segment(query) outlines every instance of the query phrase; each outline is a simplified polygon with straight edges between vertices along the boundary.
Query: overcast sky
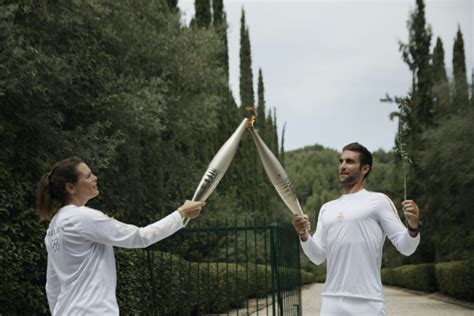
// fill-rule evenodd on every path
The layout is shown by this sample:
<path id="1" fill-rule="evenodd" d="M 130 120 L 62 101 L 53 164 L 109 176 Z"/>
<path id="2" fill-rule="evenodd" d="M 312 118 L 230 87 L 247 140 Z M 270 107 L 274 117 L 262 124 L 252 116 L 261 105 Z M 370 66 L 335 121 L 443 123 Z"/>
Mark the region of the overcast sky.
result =
<path id="1" fill-rule="evenodd" d="M 389 113 L 396 110 L 396 105 L 378 101 L 387 94 L 401 96 L 406 94 L 411 84 L 411 75 L 398 50 L 398 40 L 406 42 L 408 38 L 407 22 L 410 12 L 415 6 L 415 0 L 377 0 L 365 1 L 347 0 L 305 1 L 257 0 L 251 1 L 223 0 L 229 26 L 228 32 L 230 72 L 230 83 L 237 103 L 239 99 L 239 56 L 241 11 L 244 7 L 250 35 L 255 89 L 256 93 L 258 69 L 262 69 L 265 87 L 266 107 L 276 107 L 280 137 L 283 125 L 286 121 L 285 150 L 291 150 L 315 144 L 339 150 L 349 142 L 358 141 L 367 146 L 369 150 L 383 149 L 388 150 L 393 147 L 397 123 L 388 118 Z M 470 83 L 473 64 L 474 0 L 425 0 L 427 22 L 431 25 L 433 33 L 432 47 L 437 36 L 441 37 L 444 47 L 448 76 L 452 75 L 452 48 L 458 25 L 463 34 Z M 194 16 L 194 0 L 179 0 L 179 6 L 183 13 L 185 24 Z"/>

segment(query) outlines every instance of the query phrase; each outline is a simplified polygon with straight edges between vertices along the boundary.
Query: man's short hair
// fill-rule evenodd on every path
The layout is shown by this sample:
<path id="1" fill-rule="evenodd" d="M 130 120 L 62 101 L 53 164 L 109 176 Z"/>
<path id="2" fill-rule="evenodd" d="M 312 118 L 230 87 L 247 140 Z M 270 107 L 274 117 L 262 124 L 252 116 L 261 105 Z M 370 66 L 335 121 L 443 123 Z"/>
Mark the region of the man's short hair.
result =
<path id="1" fill-rule="evenodd" d="M 348 151 L 358 152 L 359 154 L 360 159 L 361 163 L 360 167 L 364 166 L 365 165 L 369 165 L 370 168 L 368 172 L 365 174 L 364 179 L 367 178 L 367 177 L 372 169 L 372 164 L 373 160 L 371 152 L 364 146 L 357 142 L 355 142 L 347 145 L 343 147 L 343 151 L 349 150 Z"/>

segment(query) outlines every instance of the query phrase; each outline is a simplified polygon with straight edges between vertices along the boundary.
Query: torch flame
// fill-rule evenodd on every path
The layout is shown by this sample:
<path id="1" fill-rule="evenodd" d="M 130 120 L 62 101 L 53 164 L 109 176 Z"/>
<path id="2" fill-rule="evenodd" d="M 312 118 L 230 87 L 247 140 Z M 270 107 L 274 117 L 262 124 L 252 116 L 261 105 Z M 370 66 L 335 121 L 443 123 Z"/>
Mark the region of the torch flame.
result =
<path id="1" fill-rule="evenodd" d="M 253 128 L 253 127 L 256 122 L 256 109 L 254 105 L 248 105 L 250 106 L 246 106 L 245 109 L 250 114 L 248 123 L 247 127 L 249 128 Z"/>
<path id="2" fill-rule="evenodd" d="M 248 124 L 248 128 L 253 128 L 253 127 L 256 122 L 256 116 L 254 115 L 252 115 L 249 120 Z"/>

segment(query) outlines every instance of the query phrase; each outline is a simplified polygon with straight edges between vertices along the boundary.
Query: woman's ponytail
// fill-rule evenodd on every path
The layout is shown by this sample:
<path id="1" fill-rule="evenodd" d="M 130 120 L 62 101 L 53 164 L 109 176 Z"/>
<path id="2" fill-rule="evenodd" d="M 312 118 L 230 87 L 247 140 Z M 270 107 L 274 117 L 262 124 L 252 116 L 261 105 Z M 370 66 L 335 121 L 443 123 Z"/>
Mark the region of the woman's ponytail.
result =
<path id="1" fill-rule="evenodd" d="M 52 192 L 50 184 L 50 173 L 43 175 L 38 184 L 36 195 L 37 207 L 40 220 L 45 220 L 49 218 L 53 214 L 57 211 L 58 207 L 54 200 L 52 196 Z"/>
<path id="2" fill-rule="evenodd" d="M 80 163 L 84 163 L 81 159 L 75 158 L 68 158 L 57 163 L 47 174 L 43 175 L 38 184 L 36 194 L 37 207 L 40 220 L 46 220 L 53 216 L 59 208 L 63 206 L 68 196 L 66 189 L 66 183 L 76 183 L 78 180 L 78 174 L 76 168 Z"/>

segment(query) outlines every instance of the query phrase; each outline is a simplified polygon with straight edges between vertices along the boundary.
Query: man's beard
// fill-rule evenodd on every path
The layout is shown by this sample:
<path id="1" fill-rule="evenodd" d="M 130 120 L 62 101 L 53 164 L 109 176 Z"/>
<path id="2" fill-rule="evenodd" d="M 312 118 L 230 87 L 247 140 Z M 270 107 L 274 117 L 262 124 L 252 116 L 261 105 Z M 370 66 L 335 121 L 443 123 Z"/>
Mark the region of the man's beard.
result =
<path id="1" fill-rule="evenodd" d="M 352 174 L 347 174 L 345 178 L 341 179 L 339 177 L 339 183 L 344 186 L 351 186 L 357 183 L 360 177 L 360 171 L 359 171 Z"/>

